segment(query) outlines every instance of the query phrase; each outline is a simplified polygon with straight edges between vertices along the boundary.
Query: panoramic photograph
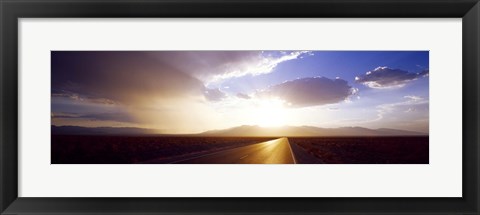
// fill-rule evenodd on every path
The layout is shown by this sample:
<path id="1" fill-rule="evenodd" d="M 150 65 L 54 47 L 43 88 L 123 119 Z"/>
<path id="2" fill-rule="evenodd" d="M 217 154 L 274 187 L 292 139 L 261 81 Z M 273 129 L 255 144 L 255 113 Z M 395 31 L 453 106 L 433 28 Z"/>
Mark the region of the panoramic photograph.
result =
<path id="1" fill-rule="evenodd" d="M 429 51 L 357 51 L 283 50 L 219 51 L 51 51 L 51 164 L 429 164 Z"/>

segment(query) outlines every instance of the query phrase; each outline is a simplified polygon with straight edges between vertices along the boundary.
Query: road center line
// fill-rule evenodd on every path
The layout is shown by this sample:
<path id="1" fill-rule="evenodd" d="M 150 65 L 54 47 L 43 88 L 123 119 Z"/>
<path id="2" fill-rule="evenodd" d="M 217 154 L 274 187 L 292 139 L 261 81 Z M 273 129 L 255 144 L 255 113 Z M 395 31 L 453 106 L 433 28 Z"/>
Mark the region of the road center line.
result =
<path id="1" fill-rule="evenodd" d="M 209 153 L 189 158 L 185 158 L 180 160 L 170 162 L 167 164 L 174 164 L 179 163 L 185 161 L 191 160 L 204 157 L 221 153 L 229 151 L 237 150 L 237 149 L 245 147 L 249 147 L 253 145 L 262 144 L 263 144 L 280 139 L 279 137 L 278 139 L 276 139 L 264 142 L 257 143 L 251 144 L 244 146 L 237 147 L 229 149 L 217 151 L 218 152 Z"/>

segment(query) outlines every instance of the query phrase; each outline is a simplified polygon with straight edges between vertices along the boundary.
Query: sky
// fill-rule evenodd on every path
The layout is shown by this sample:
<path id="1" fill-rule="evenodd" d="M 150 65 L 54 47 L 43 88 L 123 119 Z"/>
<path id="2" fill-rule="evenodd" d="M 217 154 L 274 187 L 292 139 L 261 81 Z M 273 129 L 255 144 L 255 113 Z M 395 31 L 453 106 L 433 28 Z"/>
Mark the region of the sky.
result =
<path id="1" fill-rule="evenodd" d="M 429 133 L 429 51 L 304 51 L 295 50 L 291 51 L 51 51 L 51 113 L 52 125 L 67 125 L 91 127 L 134 127 L 155 129 L 162 133 L 175 134 L 196 133 L 245 125 L 256 125 L 264 127 L 293 126 L 314 126 L 328 128 L 359 126 L 372 129 L 389 128 Z"/>

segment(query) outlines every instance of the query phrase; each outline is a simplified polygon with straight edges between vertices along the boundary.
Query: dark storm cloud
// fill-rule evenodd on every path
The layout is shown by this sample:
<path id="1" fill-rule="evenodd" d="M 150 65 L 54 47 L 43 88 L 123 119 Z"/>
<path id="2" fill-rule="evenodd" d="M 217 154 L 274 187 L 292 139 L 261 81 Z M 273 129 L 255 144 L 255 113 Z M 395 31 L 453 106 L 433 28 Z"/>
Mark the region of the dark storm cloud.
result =
<path id="1" fill-rule="evenodd" d="M 144 52 L 90 52 L 86 51 L 76 52 L 53 51 L 52 54 L 52 96 L 61 96 L 76 99 L 88 98 L 88 100 L 93 100 L 97 99 L 115 102 L 119 102 L 125 104 L 157 98 L 177 97 L 189 94 L 198 95 L 202 95 L 204 87 L 202 82 L 188 74 L 175 68 L 164 62 L 160 61 Z"/>
<path id="2" fill-rule="evenodd" d="M 348 85 L 347 81 L 340 79 L 336 79 L 334 80 L 323 77 L 313 77 L 311 78 L 303 78 L 285 82 L 281 84 L 275 85 L 259 93 L 260 96 L 265 96 L 276 97 L 284 100 L 289 103 L 293 107 L 302 107 L 313 106 L 337 103 L 343 101 L 351 95 L 355 93 L 355 89 Z"/>
<path id="3" fill-rule="evenodd" d="M 249 95 L 241 93 L 237 93 L 236 95 L 238 98 L 247 99 L 251 99 L 251 97 Z"/>
<path id="4" fill-rule="evenodd" d="M 274 57 L 264 56 L 258 51 L 167 51 L 163 52 L 147 51 L 53 51 L 51 55 L 52 71 L 52 96 L 60 96 L 93 101 L 99 99 L 111 102 L 120 102 L 127 103 L 133 99 L 149 98 L 153 95 L 160 97 L 176 97 L 184 95 L 204 95 L 204 82 L 214 78 L 220 78 L 237 77 L 249 74 L 267 73 L 280 62 L 296 58 L 305 52 L 290 52 L 283 55 Z M 261 69 L 251 69 L 257 67 Z"/>
<path id="5" fill-rule="evenodd" d="M 425 70 L 419 73 L 411 73 L 403 70 L 397 69 L 393 69 L 386 67 L 378 67 L 370 72 L 369 70 L 365 75 L 358 76 L 354 79 L 357 83 L 361 83 L 371 88 L 383 88 L 402 87 L 409 82 L 418 79 L 418 78 L 428 76 L 429 70 Z"/>

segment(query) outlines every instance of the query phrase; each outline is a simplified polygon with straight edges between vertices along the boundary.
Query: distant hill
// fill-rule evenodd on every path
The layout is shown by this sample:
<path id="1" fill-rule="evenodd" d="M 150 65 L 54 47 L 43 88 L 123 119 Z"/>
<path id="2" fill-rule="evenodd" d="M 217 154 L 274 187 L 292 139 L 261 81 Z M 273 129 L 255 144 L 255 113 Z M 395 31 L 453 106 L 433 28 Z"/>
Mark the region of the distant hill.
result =
<path id="1" fill-rule="evenodd" d="M 220 136 L 224 137 L 229 136 L 234 136 L 238 137 L 247 136 L 325 136 L 424 136 L 429 134 L 418 132 L 384 128 L 376 129 L 371 129 L 360 127 L 323 128 L 311 126 L 294 126 L 272 127 L 263 127 L 251 125 L 240 126 L 221 130 L 213 130 L 197 134 L 187 134 L 185 135 L 198 136 Z M 63 135 L 155 135 L 159 135 L 162 133 L 158 130 L 128 127 L 92 127 L 70 126 L 56 126 L 52 125 L 51 128 L 52 134 Z"/>
<path id="2" fill-rule="evenodd" d="M 70 126 L 56 126 L 52 125 L 51 130 L 52 134 L 63 135 L 137 135 L 158 134 L 158 131 L 149 129 L 136 128 L 132 127 L 92 127 Z"/>
<path id="3" fill-rule="evenodd" d="M 351 127 L 329 128 L 324 128 L 309 126 L 292 126 L 274 127 L 270 128 L 257 126 L 245 125 L 222 130 L 214 130 L 201 133 L 202 136 L 424 136 L 429 134 L 418 132 L 384 128 L 376 129 L 371 129 L 360 127 Z"/>

